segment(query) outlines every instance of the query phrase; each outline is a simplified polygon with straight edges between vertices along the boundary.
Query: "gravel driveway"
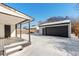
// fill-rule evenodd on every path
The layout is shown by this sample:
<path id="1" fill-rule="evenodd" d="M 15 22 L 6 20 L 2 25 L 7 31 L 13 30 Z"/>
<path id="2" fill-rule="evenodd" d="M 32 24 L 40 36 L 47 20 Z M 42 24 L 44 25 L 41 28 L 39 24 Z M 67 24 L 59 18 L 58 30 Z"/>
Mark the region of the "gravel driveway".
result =
<path id="1" fill-rule="evenodd" d="M 11 56 L 71 56 L 71 55 L 75 56 L 79 56 L 79 40 L 76 38 L 66 38 L 51 36 L 40 36 L 36 35 L 38 36 L 34 35 L 31 35 L 31 39 L 32 43 L 31 45 L 23 49 L 22 51 L 16 52 L 10 55 Z M 23 35 L 23 38 L 27 38 L 27 35 Z"/>

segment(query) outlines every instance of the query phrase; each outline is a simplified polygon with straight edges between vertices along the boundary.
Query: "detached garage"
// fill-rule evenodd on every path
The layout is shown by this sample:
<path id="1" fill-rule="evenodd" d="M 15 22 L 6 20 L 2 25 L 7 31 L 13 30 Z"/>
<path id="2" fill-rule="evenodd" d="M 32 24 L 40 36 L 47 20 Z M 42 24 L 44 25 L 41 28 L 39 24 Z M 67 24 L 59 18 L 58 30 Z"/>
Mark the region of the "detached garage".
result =
<path id="1" fill-rule="evenodd" d="M 55 22 L 45 23 L 40 25 L 39 33 L 43 35 L 54 36 L 69 37 L 70 37 L 71 31 L 71 25 L 70 20 L 62 20 L 64 21 L 59 21 Z"/>

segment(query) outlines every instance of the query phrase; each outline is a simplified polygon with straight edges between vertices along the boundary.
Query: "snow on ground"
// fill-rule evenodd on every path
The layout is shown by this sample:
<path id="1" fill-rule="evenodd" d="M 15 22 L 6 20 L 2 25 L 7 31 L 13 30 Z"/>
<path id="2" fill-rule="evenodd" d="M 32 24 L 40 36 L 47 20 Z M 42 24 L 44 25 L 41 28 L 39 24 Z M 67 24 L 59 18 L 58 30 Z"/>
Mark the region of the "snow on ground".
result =
<path id="1" fill-rule="evenodd" d="M 35 35 L 31 35 L 31 39 L 32 43 L 31 45 L 26 47 L 22 50 L 9 55 L 10 56 L 79 56 L 79 39 L 77 38 L 75 39 L 74 37 L 70 38 L 57 37 L 53 36 L 43 36 Z M 28 38 L 26 37 L 28 36 L 23 34 L 23 38 Z"/>

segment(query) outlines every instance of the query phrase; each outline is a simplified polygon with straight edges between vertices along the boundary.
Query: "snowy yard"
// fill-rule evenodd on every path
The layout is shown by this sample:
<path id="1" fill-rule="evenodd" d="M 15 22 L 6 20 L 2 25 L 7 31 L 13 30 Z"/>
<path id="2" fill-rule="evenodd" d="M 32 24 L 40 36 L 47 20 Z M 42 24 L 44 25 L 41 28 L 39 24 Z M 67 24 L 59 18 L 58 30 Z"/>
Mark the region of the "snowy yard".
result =
<path id="1" fill-rule="evenodd" d="M 74 38 L 66 38 L 51 36 L 39 36 L 31 35 L 31 39 L 32 43 L 31 45 L 26 47 L 22 50 L 14 53 L 12 54 L 9 55 L 11 56 L 79 56 L 79 39 L 72 37 Z M 27 36 L 28 35 L 23 35 L 23 38 L 26 38 Z"/>

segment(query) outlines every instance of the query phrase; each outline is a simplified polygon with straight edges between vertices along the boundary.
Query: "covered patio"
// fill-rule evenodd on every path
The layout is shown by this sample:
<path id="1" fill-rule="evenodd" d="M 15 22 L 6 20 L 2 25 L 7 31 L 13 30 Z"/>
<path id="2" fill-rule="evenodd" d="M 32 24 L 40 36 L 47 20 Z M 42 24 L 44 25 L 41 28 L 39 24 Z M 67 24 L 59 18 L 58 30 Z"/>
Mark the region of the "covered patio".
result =
<path id="1" fill-rule="evenodd" d="M 6 5 L 2 4 L 0 4 L 0 28 L 1 26 L 0 31 L 0 55 L 7 55 L 6 52 L 7 49 L 13 48 L 18 46 L 22 46 L 21 49 L 24 49 L 22 48 L 28 45 L 31 44 L 30 35 L 30 22 L 31 22 L 33 18 L 18 11 Z M 28 27 L 29 31 L 28 35 L 29 39 L 27 40 L 23 39 L 22 36 L 22 30 L 21 32 L 22 27 L 22 23 L 26 23 L 27 24 L 28 22 Z M 17 33 L 17 27 L 18 23 L 20 26 L 20 35 L 18 38 Z"/>

